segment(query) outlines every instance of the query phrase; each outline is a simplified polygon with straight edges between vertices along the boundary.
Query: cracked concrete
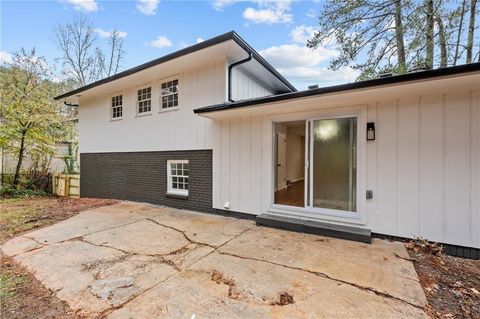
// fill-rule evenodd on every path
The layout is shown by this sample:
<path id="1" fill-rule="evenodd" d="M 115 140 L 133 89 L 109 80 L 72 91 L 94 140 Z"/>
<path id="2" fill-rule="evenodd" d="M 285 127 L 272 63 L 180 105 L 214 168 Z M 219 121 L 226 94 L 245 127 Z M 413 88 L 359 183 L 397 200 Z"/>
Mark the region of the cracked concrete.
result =
<path id="1" fill-rule="evenodd" d="M 391 318 L 418 318 L 427 317 L 424 311 L 426 300 L 412 264 L 404 247 L 400 244 L 377 240 L 371 245 L 256 227 L 252 222 L 138 203 L 123 202 L 119 204 L 90 210 L 52 226 L 11 239 L 1 247 L 2 251 L 29 269 L 48 288 L 53 290 L 79 314 L 99 318 L 190 318 L 194 315 L 198 318 L 226 317 L 231 318 L 316 318 L 320 317 Z"/>

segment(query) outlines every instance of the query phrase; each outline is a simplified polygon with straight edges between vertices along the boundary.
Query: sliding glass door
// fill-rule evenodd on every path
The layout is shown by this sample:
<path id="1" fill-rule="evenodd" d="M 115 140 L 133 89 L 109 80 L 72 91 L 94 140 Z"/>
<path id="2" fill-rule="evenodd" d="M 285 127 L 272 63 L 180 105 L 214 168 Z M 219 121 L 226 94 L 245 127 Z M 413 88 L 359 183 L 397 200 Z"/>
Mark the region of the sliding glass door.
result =
<path id="1" fill-rule="evenodd" d="M 290 206 L 290 210 L 297 208 L 299 212 L 303 213 L 352 218 L 359 219 L 359 209 L 357 202 L 358 184 L 358 172 L 357 165 L 359 156 L 357 150 L 358 138 L 357 129 L 359 115 L 351 115 L 349 116 L 335 116 L 275 123 L 274 127 L 275 141 L 275 169 L 274 204 L 282 206 Z"/>
<path id="2" fill-rule="evenodd" d="M 310 165 L 308 165 L 310 181 L 309 199 L 310 207 L 331 210 L 353 212 L 357 212 L 357 117 L 344 117 L 338 118 L 315 119 L 310 121 Z"/>

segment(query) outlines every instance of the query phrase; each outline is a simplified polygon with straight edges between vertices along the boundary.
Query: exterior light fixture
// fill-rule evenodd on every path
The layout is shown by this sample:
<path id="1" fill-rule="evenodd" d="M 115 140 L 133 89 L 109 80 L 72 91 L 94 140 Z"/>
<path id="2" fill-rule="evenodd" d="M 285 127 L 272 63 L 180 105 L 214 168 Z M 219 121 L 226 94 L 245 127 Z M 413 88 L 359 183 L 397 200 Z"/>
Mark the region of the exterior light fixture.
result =
<path id="1" fill-rule="evenodd" d="M 375 140 L 375 123 L 373 122 L 368 122 L 367 125 L 367 141 L 371 141 Z"/>

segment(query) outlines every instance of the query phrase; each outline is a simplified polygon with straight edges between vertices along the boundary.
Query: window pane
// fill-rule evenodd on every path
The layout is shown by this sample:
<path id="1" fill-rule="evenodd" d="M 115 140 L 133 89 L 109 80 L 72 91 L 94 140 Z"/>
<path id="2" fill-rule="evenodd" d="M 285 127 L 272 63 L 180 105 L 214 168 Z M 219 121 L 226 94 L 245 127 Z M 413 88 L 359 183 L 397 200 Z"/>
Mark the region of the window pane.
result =
<path id="1" fill-rule="evenodd" d="M 313 206 L 318 207 L 351 211 L 356 211 L 356 131 L 357 127 L 356 118 L 343 118 L 337 119 L 316 120 L 313 122 Z"/>

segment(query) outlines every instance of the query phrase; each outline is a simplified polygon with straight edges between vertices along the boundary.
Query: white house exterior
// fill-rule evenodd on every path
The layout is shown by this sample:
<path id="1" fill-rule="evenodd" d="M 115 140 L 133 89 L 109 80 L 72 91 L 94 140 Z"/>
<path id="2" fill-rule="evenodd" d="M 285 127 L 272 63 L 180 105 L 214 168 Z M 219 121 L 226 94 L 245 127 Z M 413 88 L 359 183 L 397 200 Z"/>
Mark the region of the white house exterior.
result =
<path id="1" fill-rule="evenodd" d="M 81 161 L 81 196 L 114 198 L 143 201 L 177 207 L 244 217 L 267 216 L 277 225 L 285 222 L 286 228 L 304 230 L 322 227 L 335 234 L 342 230 L 363 235 L 370 233 L 407 238 L 418 236 L 450 245 L 456 254 L 477 256 L 480 245 L 480 63 L 298 92 L 233 31 L 109 78 L 65 94 L 57 98 L 79 104 L 79 129 Z M 367 126 L 376 137 L 367 141 Z"/>

